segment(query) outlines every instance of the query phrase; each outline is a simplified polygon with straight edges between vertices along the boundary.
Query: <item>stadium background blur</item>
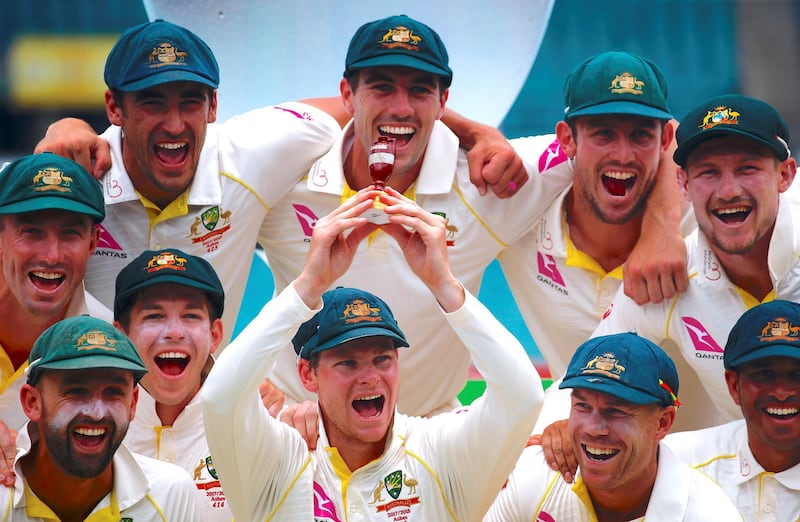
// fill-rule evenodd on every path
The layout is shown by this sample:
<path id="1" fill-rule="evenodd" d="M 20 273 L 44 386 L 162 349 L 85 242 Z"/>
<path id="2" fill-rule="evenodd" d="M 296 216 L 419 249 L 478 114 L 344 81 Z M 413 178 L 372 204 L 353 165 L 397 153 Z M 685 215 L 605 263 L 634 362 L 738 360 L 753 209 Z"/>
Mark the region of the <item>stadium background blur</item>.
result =
<path id="1" fill-rule="evenodd" d="M 530 64 L 520 63 L 524 80 L 507 113 L 492 121 L 471 105 L 453 107 L 466 115 L 498 126 L 510 137 L 550 133 L 563 113 L 562 82 L 572 67 L 587 56 L 616 47 L 651 58 L 664 70 L 669 86 L 669 102 L 674 115 L 680 119 L 698 100 L 722 93 L 737 92 L 764 99 L 784 114 L 796 144 L 800 134 L 800 97 L 795 91 L 800 82 L 800 0 L 505 0 L 494 6 L 471 0 L 459 5 L 429 0 L 420 7 L 399 8 L 440 30 L 453 58 L 452 44 L 442 27 L 457 30 L 476 42 L 492 42 L 485 49 L 516 49 L 525 37 L 475 25 L 474 18 L 459 19 L 459 11 L 480 10 L 479 20 L 519 18 L 533 17 L 544 11 L 545 33 L 537 37 Z M 104 110 L 102 72 L 106 54 L 124 28 L 146 21 L 160 0 L 6 0 L 0 7 L 0 159 L 4 161 L 30 152 L 51 121 L 68 115 L 87 119 L 99 132 L 108 125 Z M 521 320 L 496 262 L 488 269 L 480 296 L 522 341 L 541 373 L 548 375 L 536 347 Z M 250 281 L 236 330 L 250 319 L 271 294 L 271 276 L 261 257 L 255 256 Z M 280 12 L 280 16 L 292 18 L 298 28 L 309 12 L 343 14 L 334 0 L 309 0 L 283 4 L 259 3 L 259 13 Z M 487 74 L 480 78 L 459 76 L 461 70 L 455 66 L 454 92 L 466 85 L 481 89 L 487 98 L 503 85 L 504 77 Z M 221 16 L 228 5 L 224 0 L 191 0 L 192 17 Z M 356 24 L 396 12 L 384 12 L 385 4 L 367 13 L 360 11 L 348 14 Z M 273 104 L 287 99 L 334 95 L 335 84 L 323 85 L 311 93 L 267 101 Z M 467 402 L 482 391 L 479 381 L 465 389 L 462 399 Z M 181 1 L 165 4 L 169 13 L 181 8 Z M 267 50 L 248 49 L 254 61 Z M 173 22 L 195 28 L 178 17 L 164 17 Z M 233 115 L 224 111 L 226 100 L 220 97 L 221 117 Z M 495 60 L 496 55 L 474 56 L 475 60 Z M 353 30 L 344 27 L 341 32 L 349 36 Z M 322 48 L 325 34 L 316 41 Z M 280 53 L 280 46 L 269 50 Z"/>

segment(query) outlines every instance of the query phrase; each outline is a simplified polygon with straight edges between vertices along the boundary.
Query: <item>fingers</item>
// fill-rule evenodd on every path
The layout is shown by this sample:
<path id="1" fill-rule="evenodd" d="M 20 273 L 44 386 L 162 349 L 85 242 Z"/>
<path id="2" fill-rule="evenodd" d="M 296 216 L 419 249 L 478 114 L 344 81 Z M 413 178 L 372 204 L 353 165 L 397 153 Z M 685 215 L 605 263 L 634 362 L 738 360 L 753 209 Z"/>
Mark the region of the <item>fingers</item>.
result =
<path id="1" fill-rule="evenodd" d="M 318 426 L 319 420 L 318 408 L 316 403 L 309 401 L 287 407 L 280 414 L 279 420 L 297 430 L 305 441 L 310 451 L 315 450 L 319 436 Z"/>
<path id="2" fill-rule="evenodd" d="M 0 450 L 2 453 L 2 459 L 0 462 L 0 482 L 5 486 L 10 487 L 14 487 L 15 477 L 14 464 L 16 453 L 16 442 L 17 432 L 8 428 L 4 422 L 0 421 Z"/>
<path id="3" fill-rule="evenodd" d="M 489 185 L 492 191 L 498 198 L 504 199 L 511 197 L 517 193 L 528 181 L 528 174 L 521 159 L 515 154 L 508 156 L 494 156 L 491 161 L 484 165 L 484 172 L 485 178 L 493 178 L 497 180 Z"/>
<path id="4" fill-rule="evenodd" d="M 487 184 L 484 178 L 483 165 L 484 167 L 484 158 L 481 156 L 474 150 L 466 155 L 468 164 L 469 176 L 471 182 L 477 189 L 480 195 L 483 196 L 487 194 L 488 190 Z"/>
<path id="5" fill-rule="evenodd" d="M 571 483 L 574 479 L 574 475 L 577 469 L 577 461 L 568 431 L 568 423 L 565 419 L 561 421 L 557 421 L 547 427 L 541 437 L 541 445 L 546 460 L 553 470 L 560 472 L 566 482 Z"/>
<path id="6" fill-rule="evenodd" d="M 263 404 L 267 409 L 272 417 L 276 418 L 283 407 L 285 402 L 285 395 L 277 388 L 273 385 L 269 379 L 265 379 L 259 386 L 259 391 Z"/>

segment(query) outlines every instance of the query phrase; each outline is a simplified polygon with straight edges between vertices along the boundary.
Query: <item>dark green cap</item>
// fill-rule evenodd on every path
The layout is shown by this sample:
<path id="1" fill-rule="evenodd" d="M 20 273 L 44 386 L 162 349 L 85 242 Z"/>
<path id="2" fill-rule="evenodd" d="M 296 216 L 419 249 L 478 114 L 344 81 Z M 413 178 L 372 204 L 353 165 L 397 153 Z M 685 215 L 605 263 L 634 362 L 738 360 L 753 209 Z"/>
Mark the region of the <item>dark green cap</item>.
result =
<path id="1" fill-rule="evenodd" d="M 710 99 L 689 112 L 681 121 L 676 134 L 678 146 L 673 156 L 674 162 L 685 168 L 688 157 L 695 148 L 705 141 L 714 137 L 736 135 L 747 137 L 768 147 L 781 162 L 789 158 L 790 152 L 788 145 L 789 139 L 789 128 L 775 108 L 765 102 L 754 98 L 736 94 L 727 94 Z"/>
<path id="2" fill-rule="evenodd" d="M 108 55 L 105 66 L 104 79 L 109 88 L 125 91 L 138 91 L 168 82 L 187 81 L 199 83 L 217 89 L 219 82 L 219 68 L 213 53 L 206 43 L 197 35 L 185 28 L 162 20 L 156 20 L 129 28 L 121 36 Z"/>
<path id="3" fill-rule="evenodd" d="M 0 173 L 0 214 L 18 214 L 45 210 L 58 209 L 87 215 L 99 222 L 106 216 L 102 190 L 97 180 L 76 162 L 51 153 L 41 153 L 21 157 L 7 165 Z"/>
<path id="4" fill-rule="evenodd" d="M 568 76 L 565 83 L 565 120 L 578 116 L 617 114 L 628 114 L 665 120 L 672 119 L 667 103 L 667 85 L 663 74 L 657 66 L 649 60 L 628 52 L 615 50 L 593 56 L 580 63 Z"/>
<path id="5" fill-rule="evenodd" d="M 448 87 L 452 81 L 452 71 L 448 64 L 448 54 L 444 44 L 438 34 L 428 26 L 405 15 L 398 15 L 367 23 L 359 28 L 351 39 L 346 57 L 344 76 L 356 70 L 369 67 L 398 66 L 413 68 L 434 74 L 443 78 L 444 87 Z"/>
<path id="6" fill-rule="evenodd" d="M 134 382 L 138 382 L 147 370 L 131 341 L 120 331 L 108 322 L 89 316 L 78 316 L 65 319 L 54 324 L 44 331 L 35 342 L 30 353 L 27 382 L 32 385 L 37 382 L 42 372 L 46 370 L 79 370 L 99 368 L 111 368 L 131 371 L 134 375 Z"/>
<path id="7" fill-rule="evenodd" d="M 212 319 L 220 318 L 224 309 L 224 290 L 221 282 L 212 266 L 204 258 L 188 254 L 178 249 L 167 249 L 159 251 L 146 250 L 122 269 L 116 277 L 114 308 L 114 317 L 116 321 L 131 304 L 137 292 L 152 285 L 174 283 L 198 289 L 206 293 L 210 302 Z"/>
<path id="8" fill-rule="evenodd" d="M 678 374 L 674 363 L 666 353 L 657 345 L 645 338 L 632 333 L 622 333 L 591 338 L 578 347 L 571 360 L 559 388 L 583 388 L 612 395 L 634 404 L 658 404 L 662 406 L 680 406 L 677 396 L 679 388 Z"/>
<path id="9" fill-rule="evenodd" d="M 743 364 L 765 358 L 779 356 L 800 359 L 800 304 L 783 300 L 774 300 L 754 307 L 742 314 L 730 331 L 723 355 L 724 368 L 733 369 Z"/>
<path id="10" fill-rule="evenodd" d="M 305 359 L 310 359 L 316 354 L 333 348 L 353 339 L 374 336 L 388 337 L 392 339 L 395 347 L 409 347 L 408 343 L 403 333 L 399 328 L 389 307 L 383 300 L 368 292 L 352 288 L 338 287 L 323 294 L 323 308 L 308 321 L 302 324 L 292 341 L 296 354 Z"/>

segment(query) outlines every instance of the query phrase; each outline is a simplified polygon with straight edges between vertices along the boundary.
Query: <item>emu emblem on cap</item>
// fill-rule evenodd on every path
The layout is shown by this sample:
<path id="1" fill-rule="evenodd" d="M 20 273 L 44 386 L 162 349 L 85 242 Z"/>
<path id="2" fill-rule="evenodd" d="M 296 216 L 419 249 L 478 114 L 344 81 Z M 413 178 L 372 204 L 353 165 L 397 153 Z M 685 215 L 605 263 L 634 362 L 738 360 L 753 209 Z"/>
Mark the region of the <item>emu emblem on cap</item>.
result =
<path id="1" fill-rule="evenodd" d="M 61 192 L 70 192 L 72 188 L 69 188 L 73 181 L 72 177 L 66 176 L 60 169 L 50 167 L 39 170 L 33 179 L 33 190 L 38 192 L 54 190 Z"/>
<path id="2" fill-rule="evenodd" d="M 381 321 L 382 320 L 380 316 L 381 310 L 377 307 L 371 307 L 364 299 L 355 299 L 344 308 L 343 317 L 345 324 L 353 324 L 366 321 L 371 322 Z"/>
<path id="3" fill-rule="evenodd" d="M 116 347 L 117 341 L 109 338 L 103 332 L 96 330 L 90 330 L 79 337 L 76 343 L 76 346 L 79 351 L 87 350 L 100 349 L 106 351 L 116 351 Z"/>
<path id="4" fill-rule="evenodd" d="M 418 50 L 418 45 L 422 38 L 412 33 L 414 32 L 403 26 L 399 26 L 388 30 L 384 35 L 381 40 L 385 47 L 389 48 L 400 47 L 410 50 Z"/>
<path id="5" fill-rule="evenodd" d="M 712 111 L 708 111 L 700 127 L 704 130 L 710 129 L 717 125 L 723 124 L 728 125 L 738 125 L 740 113 L 729 107 L 723 106 L 717 106 Z"/>
<path id="6" fill-rule="evenodd" d="M 163 42 L 154 47 L 148 58 L 148 62 L 151 67 L 160 67 L 166 65 L 185 65 L 184 63 L 187 53 L 183 51 L 179 51 L 174 45 L 168 42 Z"/>
<path id="7" fill-rule="evenodd" d="M 601 374 L 612 378 L 619 379 L 621 374 L 625 371 L 625 367 L 619 364 L 615 354 L 610 352 L 606 352 L 591 359 L 582 370 L 582 374 Z"/>
<path id="8" fill-rule="evenodd" d="M 766 323 L 761 332 L 760 341 L 791 341 L 796 342 L 800 341 L 800 326 L 796 326 L 782 316 Z"/>
<path id="9" fill-rule="evenodd" d="M 630 72 L 623 72 L 621 75 L 617 75 L 611 83 L 609 90 L 614 93 L 624 93 L 638 95 L 643 95 L 643 90 L 644 82 L 635 78 Z"/>

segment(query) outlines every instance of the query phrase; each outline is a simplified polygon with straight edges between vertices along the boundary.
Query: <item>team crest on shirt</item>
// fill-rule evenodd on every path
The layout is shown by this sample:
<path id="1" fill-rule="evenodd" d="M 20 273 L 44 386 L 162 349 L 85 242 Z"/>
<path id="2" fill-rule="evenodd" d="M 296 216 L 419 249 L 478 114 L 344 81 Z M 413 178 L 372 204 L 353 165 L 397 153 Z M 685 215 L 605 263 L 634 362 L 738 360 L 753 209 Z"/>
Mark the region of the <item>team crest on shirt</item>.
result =
<path id="1" fill-rule="evenodd" d="M 375 505 L 377 513 L 386 513 L 388 520 L 397 522 L 407 520 L 411 513 L 414 505 L 421 503 L 420 498 L 416 493 L 416 489 L 419 483 L 416 479 L 406 474 L 401 470 L 395 470 L 384 477 L 383 481 L 379 481 L 373 493 L 373 497 L 369 504 Z M 388 493 L 389 499 L 383 497 L 384 492 Z"/>
<path id="2" fill-rule="evenodd" d="M 740 113 L 729 107 L 725 106 L 718 106 L 707 112 L 706 116 L 703 119 L 702 123 L 699 127 L 704 130 L 710 129 L 718 125 L 738 125 Z"/>
<path id="3" fill-rule="evenodd" d="M 72 192 L 71 185 L 73 181 L 72 177 L 67 176 L 59 169 L 52 167 L 48 167 L 38 171 L 32 181 L 32 189 L 36 192 L 54 191 L 63 192 Z"/>
<path id="4" fill-rule="evenodd" d="M 216 509 L 222 509 L 227 505 L 226 497 L 223 491 L 211 458 L 210 454 L 204 458 L 200 457 L 198 465 L 193 469 L 193 480 L 197 489 L 205 494 L 206 499 L 210 507 Z M 210 478 L 204 475 L 203 471 L 207 471 Z"/>
<path id="5" fill-rule="evenodd" d="M 609 89 L 612 93 L 642 95 L 645 84 L 643 81 L 639 80 L 629 72 L 623 72 L 615 77 L 612 81 Z"/>
<path id="6" fill-rule="evenodd" d="M 208 253 L 216 251 L 219 247 L 223 234 L 231 228 L 231 221 L 232 211 L 229 209 L 225 210 L 216 205 L 203 211 L 200 215 L 196 216 L 194 221 L 189 230 L 189 235 L 185 238 L 191 238 L 192 243 L 202 243 L 205 247 Z"/>
<path id="7" fill-rule="evenodd" d="M 784 342 L 800 342 L 800 326 L 794 324 L 784 317 L 779 317 L 767 322 L 762 329 L 759 340 L 763 342 L 781 341 Z"/>
<path id="8" fill-rule="evenodd" d="M 446 242 L 447 246 L 455 246 L 455 238 L 459 231 L 458 227 L 451 223 L 445 212 L 437 211 L 432 213 L 439 216 L 443 218 L 445 222 L 446 234 Z"/>
<path id="9" fill-rule="evenodd" d="M 581 371 L 582 374 L 599 374 L 616 379 L 620 379 L 621 374 L 626 371 L 625 367 L 620 364 L 616 356 L 613 352 L 606 352 L 591 359 L 584 367 Z"/>

